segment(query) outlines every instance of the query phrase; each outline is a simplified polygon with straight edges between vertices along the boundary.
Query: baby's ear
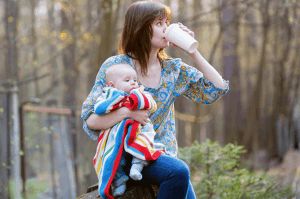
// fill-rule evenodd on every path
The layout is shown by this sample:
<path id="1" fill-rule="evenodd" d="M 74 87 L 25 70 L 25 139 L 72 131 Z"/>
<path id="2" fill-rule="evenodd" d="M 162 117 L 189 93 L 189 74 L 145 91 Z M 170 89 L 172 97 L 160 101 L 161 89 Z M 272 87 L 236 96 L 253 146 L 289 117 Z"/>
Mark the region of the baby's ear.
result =
<path id="1" fill-rule="evenodd" d="M 109 81 L 108 86 L 110 87 L 114 87 L 114 83 L 111 81 Z"/>

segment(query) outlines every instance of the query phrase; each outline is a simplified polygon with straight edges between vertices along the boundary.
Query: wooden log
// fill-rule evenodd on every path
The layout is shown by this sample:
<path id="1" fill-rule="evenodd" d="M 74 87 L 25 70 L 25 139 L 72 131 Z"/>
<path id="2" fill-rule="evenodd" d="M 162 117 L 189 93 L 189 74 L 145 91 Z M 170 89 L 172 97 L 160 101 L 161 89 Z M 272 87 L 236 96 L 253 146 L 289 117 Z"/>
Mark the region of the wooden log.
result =
<path id="1" fill-rule="evenodd" d="M 116 199 L 133 199 L 131 198 L 140 199 L 156 199 L 158 194 L 158 187 L 154 185 L 139 185 L 135 184 L 127 183 L 127 189 L 123 195 L 115 198 Z M 82 195 L 76 199 L 102 199 L 99 194 L 98 191 L 98 185 L 94 185 L 94 186 L 89 187 L 86 194 Z"/>

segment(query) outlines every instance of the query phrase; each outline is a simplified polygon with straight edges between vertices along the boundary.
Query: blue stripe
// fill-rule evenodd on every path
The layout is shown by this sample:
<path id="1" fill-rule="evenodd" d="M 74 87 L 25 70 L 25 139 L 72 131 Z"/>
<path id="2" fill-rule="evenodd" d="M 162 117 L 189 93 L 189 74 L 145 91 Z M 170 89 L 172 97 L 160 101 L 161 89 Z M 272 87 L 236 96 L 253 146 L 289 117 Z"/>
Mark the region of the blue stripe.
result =
<path id="1" fill-rule="evenodd" d="M 99 184 L 99 193 L 102 198 L 106 199 L 107 197 L 104 193 L 104 191 L 106 187 L 111 176 L 112 170 L 113 172 L 113 167 L 121 145 L 122 143 L 122 139 L 124 131 L 124 127 L 126 122 L 128 119 L 126 119 L 121 122 L 119 127 L 117 128 L 113 128 L 118 131 L 117 132 L 115 139 L 115 146 L 111 155 L 107 157 L 107 159 L 102 162 L 106 161 L 103 169 L 104 169 L 105 172 L 102 173 L 102 178 L 101 176 L 102 182 L 100 186 Z"/>

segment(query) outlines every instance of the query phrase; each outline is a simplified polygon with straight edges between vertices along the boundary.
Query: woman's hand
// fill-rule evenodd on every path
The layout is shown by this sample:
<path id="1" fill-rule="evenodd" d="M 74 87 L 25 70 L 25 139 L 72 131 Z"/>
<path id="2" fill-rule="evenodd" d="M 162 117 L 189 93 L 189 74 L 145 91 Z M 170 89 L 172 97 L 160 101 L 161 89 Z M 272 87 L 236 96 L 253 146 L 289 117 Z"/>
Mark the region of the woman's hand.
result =
<path id="1" fill-rule="evenodd" d="M 193 31 L 192 31 L 182 24 L 183 23 L 178 22 L 179 27 L 184 31 L 186 32 L 194 38 L 195 35 Z M 171 42 L 171 46 L 177 47 L 181 49 L 182 51 L 183 49 L 172 43 Z M 192 53 L 190 53 L 184 50 L 186 52 L 191 56 L 194 54 Z M 196 49 L 195 53 L 197 51 Z"/>
<path id="2" fill-rule="evenodd" d="M 150 122 L 149 117 L 148 119 L 149 114 L 149 110 L 132 110 L 128 109 L 129 111 L 129 112 L 128 116 L 132 118 L 136 121 L 138 122 L 142 125 L 146 125 L 146 123 Z"/>

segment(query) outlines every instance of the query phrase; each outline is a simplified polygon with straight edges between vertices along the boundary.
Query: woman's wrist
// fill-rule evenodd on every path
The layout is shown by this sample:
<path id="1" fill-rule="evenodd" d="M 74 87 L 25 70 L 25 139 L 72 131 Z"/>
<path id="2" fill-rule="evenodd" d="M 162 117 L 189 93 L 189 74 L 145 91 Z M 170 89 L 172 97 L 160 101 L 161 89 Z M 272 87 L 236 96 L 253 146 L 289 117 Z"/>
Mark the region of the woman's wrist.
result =
<path id="1" fill-rule="evenodd" d="M 218 88 L 225 89 L 227 86 L 225 82 L 223 80 L 222 76 L 216 71 L 214 67 L 210 65 L 200 53 L 197 49 L 191 56 L 193 57 L 198 67 L 199 71 L 203 73 L 203 74 L 207 79 L 215 84 Z"/>
<path id="2" fill-rule="evenodd" d="M 121 107 L 120 110 L 121 114 L 123 119 L 130 118 L 131 116 L 131 110 L 126 107 Z"/>

